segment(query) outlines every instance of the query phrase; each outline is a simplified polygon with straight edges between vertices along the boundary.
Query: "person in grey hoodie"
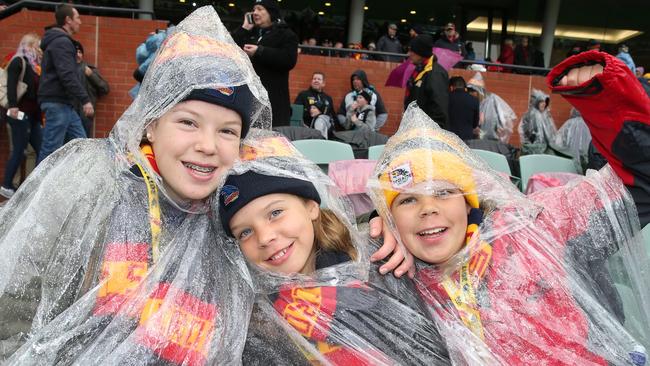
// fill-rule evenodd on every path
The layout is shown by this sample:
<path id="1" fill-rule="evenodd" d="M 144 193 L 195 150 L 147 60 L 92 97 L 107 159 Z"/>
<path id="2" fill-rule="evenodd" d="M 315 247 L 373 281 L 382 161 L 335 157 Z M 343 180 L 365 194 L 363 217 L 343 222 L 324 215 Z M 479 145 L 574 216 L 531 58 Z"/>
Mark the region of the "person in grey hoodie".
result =
<path id="1" fill-rule="evenodd" d="M 56 25 L 46 30 L 41 43 L 41 48 L 43 52 L 42 71 L 38 93 L 38 99 L 41 109 L 45 114 L 46 123 L 44 128 L 42 145 L 38 159 L 39 163 L 60 147 L 62 146 L 66 138 L 70 139 L 87 137 L 80 118 L 73 106 L 77 100 L 82 106 L 83 112 L 88 117 L 94 115 L 94 109 L 85 88 L 77 73 L 76 50 L 71 36 L 79 31 L 81 20 L 79 14 L 75 8 L 68 4 L 63 4 L 58 6 L 55 13 Z"/>
<path id="2" fill-rule="evenodd" d="M 362 70 L 356 70 L 351 74 L 350 79 L 351 90 L 345 96 L 341 102 L 337 116 L 338 122 L 341 126 L 344 126 L 346 122 L 346 116 L 348 108 L 357 100 L 357 97 L 361 92 L 366 91 L 370 96 L 369 103 L 375 108 L 376 122 L 374 130 L 376 131 L 386 123 L 388 117 L 388 113 L 384 105 L 384 103 L 380 95 L 376 90 L 374 86 L 369 83 L 366 73 Z"/>

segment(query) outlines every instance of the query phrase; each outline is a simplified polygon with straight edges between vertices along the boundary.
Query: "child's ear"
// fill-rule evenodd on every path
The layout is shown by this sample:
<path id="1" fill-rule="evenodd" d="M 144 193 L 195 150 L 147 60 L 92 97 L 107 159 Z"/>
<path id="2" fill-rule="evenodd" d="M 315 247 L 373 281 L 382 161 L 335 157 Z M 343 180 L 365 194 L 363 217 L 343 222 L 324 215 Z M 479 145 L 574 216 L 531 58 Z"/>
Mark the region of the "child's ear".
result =
<path id="1" fill-rule="evenodd" d="M 468 216 L 472 208 L 466 201 L 466 206 Z"/>
<path id="2" fill-rule="evenodd" d="M 146 127 L 145 132 L 145 136 L 149 143 L 153 143 L 155 139 L 155 131 L 158 121 L 159 120 L 155 120 L 152 122 Z"/>
<path id="3" fill-rule="evenodd" d="M 312 200 L 306 200 L 305 204 L 307 209 L 309 218 L 313 221 L 317 219 L 319 217 L 320 213 L 320 207 L 318 203 L 316 201 Z"/>

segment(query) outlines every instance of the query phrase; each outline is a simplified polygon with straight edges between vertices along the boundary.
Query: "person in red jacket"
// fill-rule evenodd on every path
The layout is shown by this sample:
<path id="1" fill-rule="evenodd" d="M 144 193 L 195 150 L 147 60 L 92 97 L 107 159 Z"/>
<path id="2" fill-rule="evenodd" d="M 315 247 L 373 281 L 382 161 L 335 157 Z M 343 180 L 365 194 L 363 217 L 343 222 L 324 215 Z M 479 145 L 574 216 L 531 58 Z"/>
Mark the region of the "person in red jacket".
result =
<path id="1" fill-rule="evenodd" d="M 649 263 L 638 237 L 639 227 L 632 199 L 620 180 L 613 164 L 559 188 L 547 190 L 525 197 L 481 161 L 459 139 L 436 126 L 418 108 L 410 108 L 405 114 L 399 130 L 388 142 L 369 185 L 371 196 L 379 212 L 402 245 L 417 258 L 417 286 L 433 317 L 437 320 L 453 361 L 462 363 L 571 365 L 578 364 L 623 364 L 644 365 L 647 358 L 649 319 L 647 276 L 643 271 Z M 598 62 L 586 63 L 584 59 L 563 63 L 563 69 L 548 78 L 553 88 L 579 95 L 584 86 L 602 82 L 600 92 L 618 86 L 610 81 L 618 76 L 623 83 L 628 76 L 618 74 L 618 61 L 603 54 L 591 53 Z M 613 91 L 611 97 L 627 104 L 612 104 L 606 118 L 613 108 L 629 109 L 618 114 L 624 118 L 644 109 L 645 102 L 634 93 L 621 96 Z M 622 156 L 626 168 L 644 160 L 610 153 L 612 159 Z M 606 261 L 614 254 L 625 263 L 615 269 Z M 581 97 L 595 103 L 600 96 L 597 91 Z M 596 115 L 588 122 L 594 136 L 604 132 L 593 127 Z M 647 115 L 635 126 L 642 130 L 648 127 Z M 595 78 L 581 77 L 580 73 L 597 74 Z M 572 67 L 587 64 L 588 70 Z M 623 305 L 619 292 L 627 296 Z"/>

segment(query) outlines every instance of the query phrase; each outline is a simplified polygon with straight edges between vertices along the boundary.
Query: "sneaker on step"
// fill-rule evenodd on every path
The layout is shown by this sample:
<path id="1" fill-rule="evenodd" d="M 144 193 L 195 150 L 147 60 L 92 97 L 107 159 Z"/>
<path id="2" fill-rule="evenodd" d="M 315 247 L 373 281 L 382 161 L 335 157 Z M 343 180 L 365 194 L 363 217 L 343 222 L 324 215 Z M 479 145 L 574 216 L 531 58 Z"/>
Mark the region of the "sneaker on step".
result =
<path id="1" fill-rule="evenodd" d="M 1 186 L 0 189 L 0 196 L 2 196 L 8 199 L 12 197 L 14 195 L 15 191 L 14 189 L 3 187 L 5 186 Z"/>

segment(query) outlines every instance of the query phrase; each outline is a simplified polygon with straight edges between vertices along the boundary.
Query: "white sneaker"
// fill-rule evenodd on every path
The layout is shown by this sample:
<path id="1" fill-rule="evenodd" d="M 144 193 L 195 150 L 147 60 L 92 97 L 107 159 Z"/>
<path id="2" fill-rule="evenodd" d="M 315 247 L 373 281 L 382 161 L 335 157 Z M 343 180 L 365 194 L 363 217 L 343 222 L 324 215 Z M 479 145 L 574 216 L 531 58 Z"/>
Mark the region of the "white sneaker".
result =
<path id="1" fill-rule="evenodd" d="M 5 186 L 1 186 L 0 189 L 0 196 L 2 196 L 8 199 L 9 199 L 14 195 L 15 191 L 14 189 L 3 187 Z"/>

